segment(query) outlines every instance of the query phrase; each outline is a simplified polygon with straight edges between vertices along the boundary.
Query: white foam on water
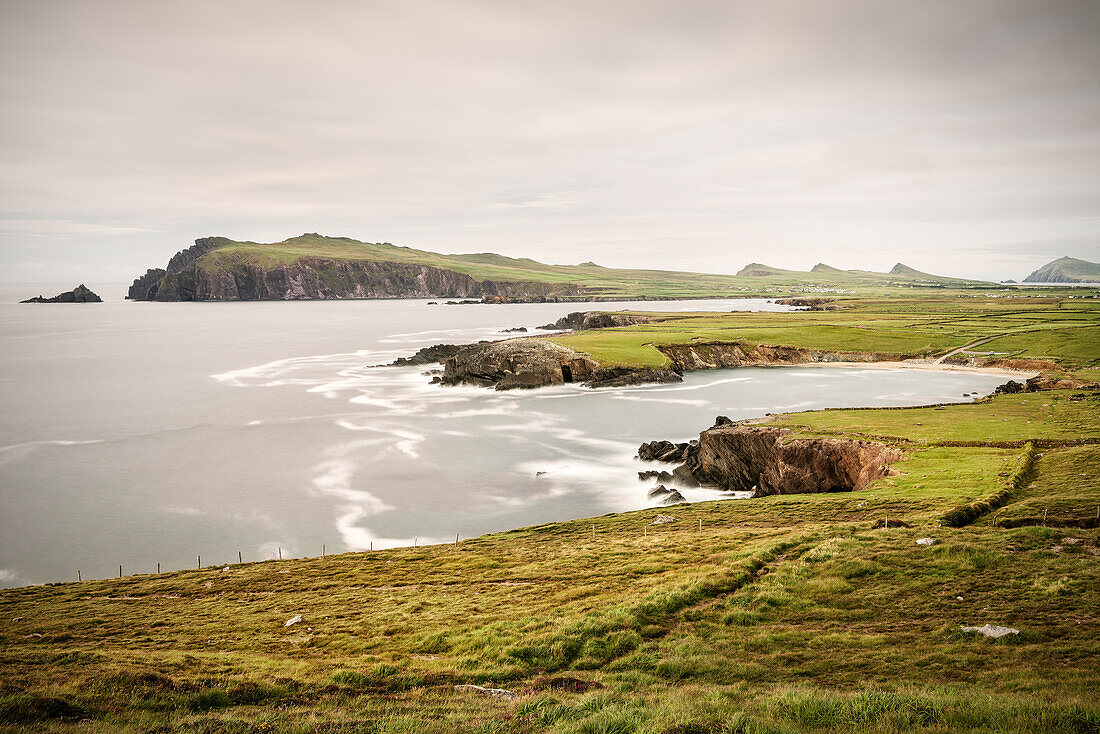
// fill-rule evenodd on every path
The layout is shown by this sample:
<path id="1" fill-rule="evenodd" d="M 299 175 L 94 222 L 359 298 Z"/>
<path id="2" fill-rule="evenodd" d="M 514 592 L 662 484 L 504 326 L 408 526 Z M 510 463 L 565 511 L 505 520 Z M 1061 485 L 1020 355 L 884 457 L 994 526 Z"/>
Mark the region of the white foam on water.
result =
<path id="1" fill-rule="evenodd" d="M 28 442 L 17 444 L 13 444 L 0 447 L 0 452 L 4 452 L 44 446 L 74 446 L 96 444 L 105 442 L 101 439 L 92 439 L 90 440 L 45 440 Z"/>
<path id="2" fill-rule="evenodd" d="M 235 387 L 267 387 L 297 384 L 314 384 L 316 380 L 307 378 L 295 379 L 287 376 L 294 372 L 339 364 L 345 367 L 360 363 L 372 352 L 368 350 L 358 350 L 354 352 L 316 355 L 304 357 L 296 357 L 273 361 L 252 367 L 244 368 L 211 375 L 214 380 Z"/>
<path id="3" fill-rule="evenodd" d="M 654 393 L 667 392 L 695 391 L 712 388 L 720 385 L 751 381 L 753 377 L 726 377 L 696 384 L 678 384 L 674 386 L 639 386 L 624 389 L 629 393 L 638 392 Z"/>
<path id="4" fill-rule="evenodd" d="M 686 405 L 700 407 L 710 404 L 710 400 L 699 399 L 650 398 L 642 397 L 637 395 L 623 394 L 615 394 L 610 396 L 612 400 L 622 400 L 638 402 L 663 404 L 682 405 Z"/>

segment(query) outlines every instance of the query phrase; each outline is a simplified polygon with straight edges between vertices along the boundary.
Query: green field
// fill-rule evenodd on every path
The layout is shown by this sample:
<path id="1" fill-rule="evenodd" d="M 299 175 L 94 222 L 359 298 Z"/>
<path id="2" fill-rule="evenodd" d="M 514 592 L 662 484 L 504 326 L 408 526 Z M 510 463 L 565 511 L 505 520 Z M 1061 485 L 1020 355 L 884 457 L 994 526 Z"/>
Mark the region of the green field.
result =
<path id="1" fill-rule="evenodd" d="M 0 730 L 67 732 L 354 732 L 650 734 L 845 732 L 1099 732 L 1100 531 L 1094 521 L 1100 500 L 1100 389 L 1079 388 L 996 396 L 973 403 L 908 409 L 834 410 L 773 416 L 769 424 L 790 427 L 796 436 L 853 437 L 886 441 L 904 451 L 894 474 L 857 493 L 806 494 L 701 503 L 529 527 L 441 546 L 212 567 L 198 570 L 0 591 Z M 854 301 L 841 311 L 770 314 L 676 315 L 654 324 L 556 338 L 609 361 L 637 364 L 654 351 L 648 344 L 703 338 L 876 351 L 907 344 L 937 354 L 997 333 L 1019 339 L 1025 354 L 1058 362 L 1055 373 L 1085 381 L 1099 375 L 1100 343 L 1056 338 L 1069 332 L 1095 334 L 1095 306 L 1079 300 L 934 298 Z M 1020 632 L 997 640 L 960 630 L 985 624 L 1012 626 Z M 501 700 L 454 687 L 467 684 L 505 688 L 517 697 Z M 658 514 L 677 518 L 671 524 L 651 525 Z"/>
<path id="2" fill-rule="evenodd" d="M 838 311 L 802 311 L 785 313 L 661 314 L 654 323 L 576 333 L 552 338 L 555 342 L 586 353 L 605 364 L 645 367 L 667 366 L 669 359 L 652 345 L 715 341 L 811 348 L 826 351 L 856 351 L 930 358 L 984 339 L 993 339 L 973 348 L 978 354 L 993 352 L 1002 358 L 1051 359 L 1067 367 L 1096 366 L 1100 357 L 1100 301 L 1078 299 L 1021 297 L 985 298 L 935 296 L 916 299 L 837 299 Z"/>

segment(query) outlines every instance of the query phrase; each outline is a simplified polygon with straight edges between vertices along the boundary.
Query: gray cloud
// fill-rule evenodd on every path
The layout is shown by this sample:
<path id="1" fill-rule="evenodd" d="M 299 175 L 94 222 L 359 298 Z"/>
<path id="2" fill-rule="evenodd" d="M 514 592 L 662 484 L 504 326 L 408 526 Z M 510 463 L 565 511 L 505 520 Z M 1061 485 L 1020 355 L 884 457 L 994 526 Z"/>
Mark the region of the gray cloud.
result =
<path id="1" fill-rule="evenodd" d="M 1100 255 L 1100 7 L 1094 2 L 748 2 L 159 2 L 8 0 L 0 9 L 0 260 L 8 279 L 100 279 L 158 264 L 198 235 L 218 234 L 267 241 L 311 230 L 452 252 L 489 250 L 547 260 L 734 271 L 751 259 L 802 269 L 822 260 L 841 267 L 887 268 L 897 260 L 946 274 L 1013 278 L 1062 253 L 1095 259 Z M 1026 253 L 1012 243 L 1035 243 Z"/>

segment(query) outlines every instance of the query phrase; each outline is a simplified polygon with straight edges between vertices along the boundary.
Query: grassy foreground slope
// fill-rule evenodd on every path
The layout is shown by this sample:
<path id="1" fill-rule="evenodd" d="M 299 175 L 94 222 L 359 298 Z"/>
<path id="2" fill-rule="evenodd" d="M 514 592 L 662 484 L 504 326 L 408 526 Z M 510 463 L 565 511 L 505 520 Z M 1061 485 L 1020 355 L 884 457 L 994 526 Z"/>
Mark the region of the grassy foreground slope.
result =
<path id="1" fill-rule="evenodd" d="M 317 234 L 306 234 L 276 243 L 256 243 L 221 239 L 222 245 L 198 259 L 199 266 L 211 273 L 230 271 L 243 264 L 267 268 L 296 262 L 304 258 L 399 263 L 426 265 L 469 275 L 477 279 L 504 282 L 530 282 L 579 286 L 589 297 L 604 298 L 644 297 L 653 298 L 700 298 L 795 292 L 807 289 L 850 289 L 865 293 L 882 292 L 900 286 L 928 288 L 1001 288 L 993 283 L 935 276 L 908 269 L 894 273 L 876 273 L 864 271 L 846 271 L 830 268 L 825 271 L 776 271 L 769 275 L 755 277 L 655 270 L 605 268 L 590 262 L 577 265 L 550 265 L 527 258 L 512 258 L 492 253 L 442 254 L 384 243 L 367 243 L 348 238 L 328 237 Z"/>
<path id="2" fill-rule="evenodd" d="M 1100 564 L 1100 534 L 1094 521 L 1100 494 L 1100 391 L 1073 389 L 1005 395 L 971 404 L 908 409 L 818 411 L 772 417 L 800 435 L 861 437 L 887 441 L 905 451 L 895 474 L 858 493 L 807 494 L 702 503 L 530 527 L 442 546 L 250 564 L 0 591 L 0 728 L 13 731 L 400 732 L 537 732 L 690 734 L 715 732 L 1100 731 Z M 1041 340 L 1064 329 L 1087 329 L 1094 310 L 1076 303 L 911 304 L 893 311 L 869 301 L 860 306 L 869 340 L 916 329 L 941 352 L 994 328 Z M 704 316 L 713 330 L 746 320 L 771 344 L 792 333 L 821 340 L 820 320 L 858 315 L 846 312 Z M 1053 339 L 1035 350 L 1055 363 L 1096 365 L 1100 343 L 1080 353 Z M 960 628 L 987 624 L 1011 626 L 1020 633 L 993 640 Z M 467 684 L 505 688 L 517 697 L 497 698 L 454 687 Z M 1096 367 L 1079 367 L 1071 375 L 1093 378 Z M 659 514 L 676 521 L 652 525 Z"/>

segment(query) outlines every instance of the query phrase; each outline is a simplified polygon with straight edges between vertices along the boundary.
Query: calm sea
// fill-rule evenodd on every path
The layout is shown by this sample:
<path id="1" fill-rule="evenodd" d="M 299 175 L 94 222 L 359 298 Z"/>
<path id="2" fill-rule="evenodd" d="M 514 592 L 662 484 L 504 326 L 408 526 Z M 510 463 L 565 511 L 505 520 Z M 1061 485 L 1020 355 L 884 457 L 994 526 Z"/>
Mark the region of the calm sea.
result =
<path id="1" fill-rule="evenodd" d="M 721 413 L 737 420 L 770 412 L 839 406 L 916 404 L 966 399 L 963 393 L 988 393 L 1003 377 L 964 373 L 817 367 L 725 370 L 690 374 L 682 384 L 593 391 L 572 385 L 521 393 L 430 386 L 422 368 L 372 367 L 430 344 L 503 338 L 502 328 L 545 324 L 585 304 L 431 306 L 421 300 L 171 304 L 123 302 L 121 287 L 89 285 L 109 301 L 98 305 L 20 305 L 13 302 L 40 293 L 52 295 L 73 285 L 0 287 L 0 586 L 20 585 L 118 574 L 190 567 L 201 554 L 203 565 L 266 558 L 335 552 L 445 541 L 530 524 L 646 507 L 646 485 L 637 480 L 636 448 L 642 440 L 691 438 Z M 780 309 L 761 300 L 599 304 L 600 309 L 701 310 Z M 686 492 L 692 501 L 717 498 L 717 492 Z"/>

